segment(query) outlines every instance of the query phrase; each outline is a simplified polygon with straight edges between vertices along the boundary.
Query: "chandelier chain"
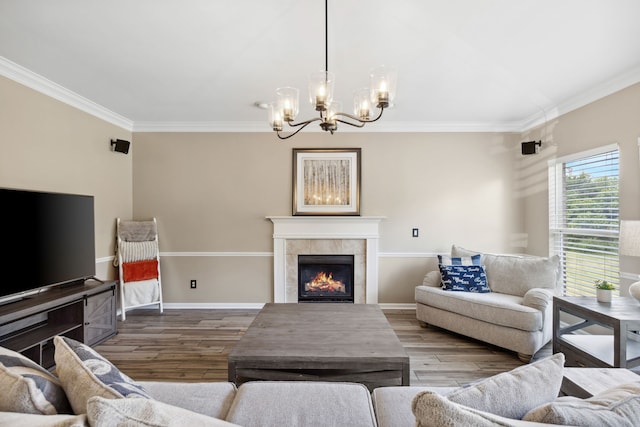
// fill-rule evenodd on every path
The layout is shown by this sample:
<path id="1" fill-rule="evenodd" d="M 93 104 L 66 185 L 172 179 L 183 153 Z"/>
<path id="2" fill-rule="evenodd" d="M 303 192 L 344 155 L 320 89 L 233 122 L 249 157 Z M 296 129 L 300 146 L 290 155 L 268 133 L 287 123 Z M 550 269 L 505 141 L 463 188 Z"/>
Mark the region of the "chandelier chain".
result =
<path id="1" fill-rule="evenodd" d="M 328 67 L 328 0 L 325 0 L 325 72 L 328 72 L 329 68 Z"/>

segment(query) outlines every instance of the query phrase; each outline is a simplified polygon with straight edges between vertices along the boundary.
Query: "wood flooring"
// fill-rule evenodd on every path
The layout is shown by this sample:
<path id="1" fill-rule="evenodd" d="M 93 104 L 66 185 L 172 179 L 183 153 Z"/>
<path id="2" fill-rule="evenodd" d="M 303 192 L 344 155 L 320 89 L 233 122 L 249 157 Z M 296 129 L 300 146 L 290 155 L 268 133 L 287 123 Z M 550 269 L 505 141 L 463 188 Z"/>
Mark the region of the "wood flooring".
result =
<path id="1" fill-rule="evenodd" d="M 127 312 L 127 321 L 118 323 L 118 334 L 95 349 L 133 379 L 140 380 L 195 382 L 227 380 L 227 355 L 246 330 L 259 310 L 186 310 L 166 309 L 162 315 L 157 310 L 140 309 Z M 515 353 L 434 327 L 422 328 L 416 319 L 414 310 L 383 310 L 386 316 L 411 359 L 410 385 L 459 386 L 523 365 Z M 551 354 L 551 343 L 535 354 L 534 360 Z"/>

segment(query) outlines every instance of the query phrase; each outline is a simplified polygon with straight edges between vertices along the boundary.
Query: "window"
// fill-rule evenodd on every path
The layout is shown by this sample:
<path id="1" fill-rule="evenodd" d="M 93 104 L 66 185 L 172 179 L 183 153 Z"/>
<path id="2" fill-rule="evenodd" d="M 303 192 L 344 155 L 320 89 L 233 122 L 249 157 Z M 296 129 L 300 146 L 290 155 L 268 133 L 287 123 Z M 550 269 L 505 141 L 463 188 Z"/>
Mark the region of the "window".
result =
<path id="1" fill-rule="evenodd" d="M 550 253 L 560 255 L 562 265 L 565 295 L 595 295 L 594 281 L 598 279 L 606 280 L 617 287 L 619 283 L 618 233 L 619 225 L 619 155 L 618 148 L 616 144 L 550 161 L 549 166 L 549 201 Z"/>

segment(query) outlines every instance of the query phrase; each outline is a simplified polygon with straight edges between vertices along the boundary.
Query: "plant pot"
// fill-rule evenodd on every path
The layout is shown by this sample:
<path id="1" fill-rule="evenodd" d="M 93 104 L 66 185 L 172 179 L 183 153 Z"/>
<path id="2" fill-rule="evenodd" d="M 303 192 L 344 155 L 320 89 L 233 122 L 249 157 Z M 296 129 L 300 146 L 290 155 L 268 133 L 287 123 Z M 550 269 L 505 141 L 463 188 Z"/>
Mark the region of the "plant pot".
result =
<path id="1" fill-rule="evenodd" d="M 598 301 L 607 303 L 611 302 L 612 298 L 612 294 L 613 292 L 612 290 L 600 289 L 596 289 L 596 296 Z"/>

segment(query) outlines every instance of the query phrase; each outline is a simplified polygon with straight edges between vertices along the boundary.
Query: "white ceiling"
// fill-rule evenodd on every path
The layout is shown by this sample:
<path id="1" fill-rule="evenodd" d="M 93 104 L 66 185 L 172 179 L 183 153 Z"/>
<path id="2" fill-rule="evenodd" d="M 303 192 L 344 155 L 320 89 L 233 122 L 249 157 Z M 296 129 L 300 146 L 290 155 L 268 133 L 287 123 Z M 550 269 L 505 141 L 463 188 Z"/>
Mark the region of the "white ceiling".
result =
<path id="1" fill-rule="evenodd" d="M 0 0 L 0 73 L 133 130 L 173 130 L 268 131 L 266 112 L 255 107 L 254 102 L 274 100 L 276 87 L 295 86 L 301 90 L 301 119 L 316 115 L 306 101 L 307 75 L 324 68 L 324 1 L 318 0 Z M 336 96 L 350 111 L 352 91 L 368 84 L 368 69 L 381 64 L 398 66 L 398 93 L 395 107 L 387 111 L 380 122 L 366 126 L 369 131 L 419 131 L 440 130 L 521 131 L 640 81 L 640 0 L 329 0 L 329 69 L 337 74 Z"/>

